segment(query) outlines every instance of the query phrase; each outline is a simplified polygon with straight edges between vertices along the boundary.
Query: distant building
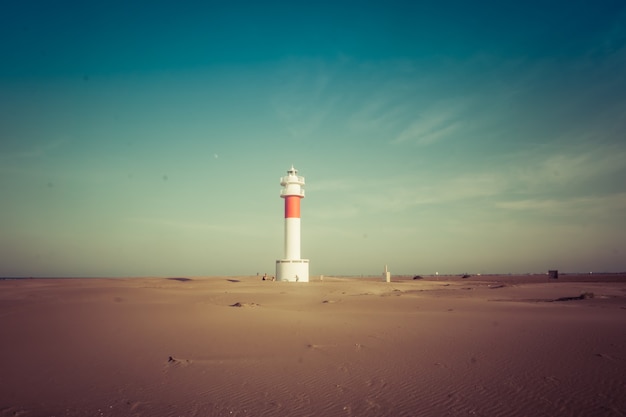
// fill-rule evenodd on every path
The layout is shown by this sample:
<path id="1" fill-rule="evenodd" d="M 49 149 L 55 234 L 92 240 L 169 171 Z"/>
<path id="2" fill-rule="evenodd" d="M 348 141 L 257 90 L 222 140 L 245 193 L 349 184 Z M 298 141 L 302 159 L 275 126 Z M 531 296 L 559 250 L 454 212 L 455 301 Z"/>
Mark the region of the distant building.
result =
<path id="1" fill-rule="evenodd" d="M 281 191 L 280 197 L 284 199 L 285 215 L 285 231 L 284 258 L 276 261 L 276 281 L 309 282 L 309 259 L 301 259 L 300 248 L 300 202 L 306 194 L 302 188 L 305 183 L 304 177 L 296 175 L 298 171 L 293 166 L 287 171 L 288 175 L 281 178 L 280 184 L 284 187 Z"/>

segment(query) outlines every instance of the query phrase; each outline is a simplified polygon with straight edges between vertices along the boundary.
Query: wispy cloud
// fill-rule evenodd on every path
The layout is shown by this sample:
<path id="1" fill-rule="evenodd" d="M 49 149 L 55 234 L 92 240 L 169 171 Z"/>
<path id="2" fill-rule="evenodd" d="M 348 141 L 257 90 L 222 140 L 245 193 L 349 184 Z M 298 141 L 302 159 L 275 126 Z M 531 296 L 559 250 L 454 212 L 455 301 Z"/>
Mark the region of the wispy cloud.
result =
<path id="1" fill-rule="evenodd" d="M 191 234 L 204 235 L 207 233 L 218 233 L 222 235 L 235 236 L 256 236 L 263 235 L 264 229 L 255 224 L 253 228 L 249 223 L 233 222 L 210 223 L 187 220 L 179 220 L 175 218 L 141 217 L 132 217 L 125 219 L 131 223 L 149 225 L 149 226 L 161 228 L 165 230 L 176 231 L 186 234 Z"/>
<path id="2" fill-rule="evenodd" d="M 400 97 L 396 97 L 391 93 L 379 92 L 372 96 L 363 98 L 363 103 L 352 106 L 353 110 L 349 116 L 347 122 L 349 128 L 358 134 L 365 132 L 377 131 L 382 132 L 394 132 L 402 129 L 412 112 L 412 108 Z"/>
<path id="3" fill-rule="evenodd" d="M 397 213 L 422 208 L 463 206 L 467 209 L 480 210 L 506 209 L 513 210 L 539 210 L 545 213 L 561 211 L 573 214 L 583 210 L 587 213 L 601 213 L 606 209 L 615 213 L 620 209 L 626 191 L 626 187 L 621 179 L 626 172 L 626 150 L 619 146 L 597 146 L 590 144 L 570 147 L 555 146 L 545 146 L 522 150 L 502 157 L 499 161 L 467 170 L 463 169 L 452 172 L 426 172 L 418 168 L 411 174 L 394 175 L 383 178 L 371 178 L 351 177 L 314 182 L 310 189 L 318 195 L 319 199 L 334 202 L 332 207 L 317 207 L 313 215 L 325 218 L 347 218 L 380 212 Z"/>
<path id="4" fill-rule="evenodd" d="M 467 100 L 442 100 L 423 111 L 419 111 L 412 122 L 405 128 L 392 141 L 392 143 L 410 142 L 420 145 L 430 145 L 434 143 L 445 139 L 461 131 L 465 126 L 467 122 L 464 114 Z"/>
<path id="5" fill-rule="evenodd" d="M 623 190 L 626 186 L 618 179 L 626 173 L 626 148 L 617 144 L 602 145 L 591 142 L 576 142 L 570 146 L 559 144 L 549 144 L 532 149 L 522 151 L 515 155 L 510 155 L 509 180 L 512 187 L 523 193 L 548 193 L 553 194 L 574 193 L 596 193 L 602 190 L 612 189 Z"/>
<path id="6" fill-rule="evenodd" d="M 613 214 L 617 213 L 626 216 L 626 193 L 618 193 L 609 195 L 595 197 L 591 196 L 555 199 L 531 199 L 504 201 L 500 201 L 496 203 L 496 207 L 507 210 L 524 211 L 530 211 L 561 215 L 572 214 L 588 216 L 599 216 Z"/>
<path id="7" fill-rule="evenodd" d="M 13 160 L 20 160 L 38 158 L 44 157 L 48 155 L 52 152 L 67 145 L 70 141 L 66 138 L 51 140 L 45 142 L 35 143 L 30 145 L 20 146 L 16 146 L 17 149 L 6 150 L 0 149 L 0 160 L 8 161 Z"/>
<path id="8" fill-rule="evenodd" d="M 336 68 L 331 68 L 325 63 L 318 60 L 312 61 L 298 61 L 285 63 L 279 71 L 282 77 L 276 90 L 270 98 L 270 105 L 274 110 L 277 120 L 292 137 L 298 139 L 305 138 L 316 132 L 332 113 L 338 101 L 338 95 L 333 92 L 330 86 L 334 80 Z"/>
<path id="9" fill-rule="evenodd" d="M 429 145 L 439 141 L 461 130 L 464 124 L 458 120 L 454 120 L 443 118 L 432 118 L 421 121 L 415 121 L 408 127 L 401 132 L 391 143 L 408 142 L 412 142 L 421 145 Z"/>
<path id="10" fill-rule="evenodd" d="M 406 176 L 397 176 L 389 178 L 369 181 L 365 184 L 362 180 L 356 178 L 346 179 L 336 183 L 331 182 L 315 192 L 332 194 L 337 193 L 344 194 L 346 198 L 336 199 L 329 196 L 327 201 L 340 201 L 329 207 L 319 207 L 312 214 L 317 217 L 328 218 L 345 218 L 352 217 L 366 213 L 398 213 L 419 207 L 435 206 L 449 204 L 453 205 L 459 202 L 468 202 L 497 195 L 506 189 L 507 183 L 497 176 L 480 173 L 474 174 L 462 174 L 446 178 L 438 178 L 435 182 L 412 180 Z M 346 194 L 346 190 L 359 190 L 350 192 Z"/>

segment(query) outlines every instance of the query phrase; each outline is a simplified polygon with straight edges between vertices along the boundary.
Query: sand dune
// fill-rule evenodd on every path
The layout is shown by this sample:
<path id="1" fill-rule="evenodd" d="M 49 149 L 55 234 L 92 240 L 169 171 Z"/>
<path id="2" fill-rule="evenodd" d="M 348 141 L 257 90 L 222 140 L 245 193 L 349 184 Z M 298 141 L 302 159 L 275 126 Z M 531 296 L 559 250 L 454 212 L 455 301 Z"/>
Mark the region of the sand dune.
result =
<path id="1" fill-rule="evenodd" d="M 262 281 L 257 277 L 222 277 L 95 279 L 33 279 L 0 281 L 0 416 L 526 416 L 626 416 L 626 276 L 566 276 L 550 281 L 546 276 L 397 279 L 385 284 L 378 279 L 332 278 L 302 284 Z"/>

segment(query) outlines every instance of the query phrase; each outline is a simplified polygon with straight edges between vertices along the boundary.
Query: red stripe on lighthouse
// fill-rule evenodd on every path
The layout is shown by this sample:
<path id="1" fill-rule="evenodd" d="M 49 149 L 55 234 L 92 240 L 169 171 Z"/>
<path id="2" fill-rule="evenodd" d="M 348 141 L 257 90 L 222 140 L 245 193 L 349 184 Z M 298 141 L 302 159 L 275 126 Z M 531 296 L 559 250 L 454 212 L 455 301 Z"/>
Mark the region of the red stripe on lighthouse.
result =
<path id="1" fill-rule="evenodd" d="M 285 218 L 300 218 L 300 196 L 285 196 Z"/>

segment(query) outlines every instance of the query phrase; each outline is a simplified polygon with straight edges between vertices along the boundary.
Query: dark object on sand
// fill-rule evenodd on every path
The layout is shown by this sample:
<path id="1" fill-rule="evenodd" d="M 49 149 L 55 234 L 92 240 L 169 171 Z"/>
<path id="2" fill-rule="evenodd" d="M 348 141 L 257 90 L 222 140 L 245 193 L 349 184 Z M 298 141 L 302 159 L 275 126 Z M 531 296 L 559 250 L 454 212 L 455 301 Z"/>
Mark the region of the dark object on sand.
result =
<path id="1" fill-rule="evenodd" d="M 168 278 L 166 279 L 173 280 L 183 282 L 191 281 L 193 279 L 181 277 L 175 277 L 173 278 Z"/>
<path id="2" fill-rule="evenodd" d="M 594 298 L 594 293 L 588 292 L 584 292 L 586 293 L 582 293 L 580 296 L 574 297 L 563 297 L 553 300 L 554 301 L 566 301 L 581 300 Z"/>
<path id="3" fill-rule="evenodd" d="M 471 275 L 467 274 L 465 274 L 461 276 L 463 277 L 461 278 L 465 279 L 471 277 Z"/>
<path id="4" fill-rule="evenodd" d="M 417 280 L 422 279 L 422 276 L 418 275 L 417 275 L 413 277 L 413 280 Z"/>
<path id="5" fill-rule="evenodd" d="M 256 307 L 260 305 L 256 303 L 245 303 L 237 302 L 229 306 L 234 307 Z"/>
<path id="6" fill-rule="evenodd" d="M 548 273 L 549 278 L 552 279 L 558 279 L 558 270 L 549 270 Z"/>

